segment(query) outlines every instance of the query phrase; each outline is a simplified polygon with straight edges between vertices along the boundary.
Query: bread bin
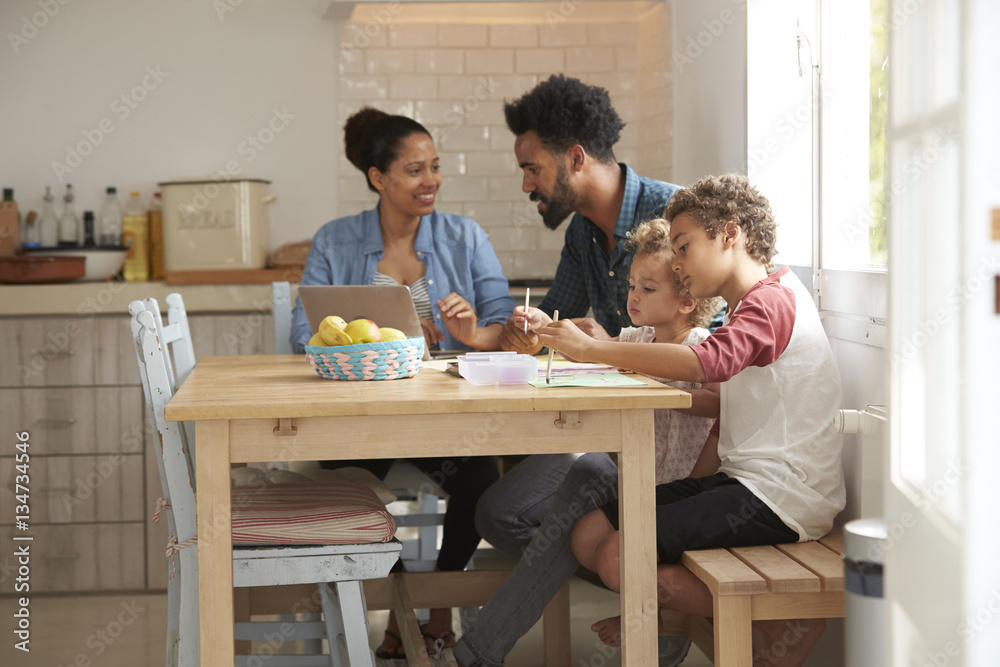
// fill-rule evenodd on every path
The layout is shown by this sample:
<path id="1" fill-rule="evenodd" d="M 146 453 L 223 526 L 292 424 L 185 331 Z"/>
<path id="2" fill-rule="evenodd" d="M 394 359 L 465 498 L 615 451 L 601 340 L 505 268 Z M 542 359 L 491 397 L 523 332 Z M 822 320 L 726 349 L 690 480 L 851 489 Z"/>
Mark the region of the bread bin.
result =
<path id="1" fill-rule="evenodd" d="M 158 183 L 162 191 L 164 259 L 165 271 L 217 270 L 222 269 L 265 269 L 270 242 L 267 206 L 276 198 L 268 193 L 269 180 L 246 178 L 229 180 L 209 179 L 186 179 Z"/>

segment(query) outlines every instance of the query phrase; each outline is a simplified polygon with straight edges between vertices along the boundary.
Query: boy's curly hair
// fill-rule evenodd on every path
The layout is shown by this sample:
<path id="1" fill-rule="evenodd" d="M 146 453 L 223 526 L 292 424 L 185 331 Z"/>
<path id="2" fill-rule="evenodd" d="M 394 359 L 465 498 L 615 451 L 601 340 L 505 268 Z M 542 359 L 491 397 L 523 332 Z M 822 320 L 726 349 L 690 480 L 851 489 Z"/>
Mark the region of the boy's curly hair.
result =
<path id="1" fill-rule="evenodd" d="M 689 188 L 679 190 L 674 194 L 663 214 L 667 221 L 673 221 L 676 216 L 686 212 L 706 229 L 709 237 L 714 239 L 727 221 L 733 221 L 743 229 L 746 235 L 746 248 L 749 254 L 763 264 L 770 274 L 773 270 L 773 258 L 776 253 L 776 223 L 769 201 L 746 177 L 738 174 L 705 177 Z"/>
<path id="2" fill-rule="evenodd" d="M 599 162 L 611 162 L 615 160 L 613 149 L 625 124 L 613 107 L 606 89 L 585 84 L 580 80 L 560 75 L 553 75 L 513 102 L 505 102 L 504 112 L 507 125 L 515 136 L 533 130 L 538 134 L 541 143 L 550 153 L 561 154 L 574 145 L 580 145 Z"/>
<path id="3" fill-rule="evenodd" d="M 696 302 L 696 306 L 689 316 L 689 323 L 694 327 L 707 328 L 721 306 L 721 298 L 694 298 L 681 281 L 680 276 L 670 268 L 669 263 L 673 256 L 673 252 L 670 242 L 670 225 L 665 219 L 655 218 L 641 223 L 628 233 L 627 248 L 634 256 L 664 254 L 668 272 L 671 277 L 673 287 L 678 298 L 683 300 L 693 297 Z"/>

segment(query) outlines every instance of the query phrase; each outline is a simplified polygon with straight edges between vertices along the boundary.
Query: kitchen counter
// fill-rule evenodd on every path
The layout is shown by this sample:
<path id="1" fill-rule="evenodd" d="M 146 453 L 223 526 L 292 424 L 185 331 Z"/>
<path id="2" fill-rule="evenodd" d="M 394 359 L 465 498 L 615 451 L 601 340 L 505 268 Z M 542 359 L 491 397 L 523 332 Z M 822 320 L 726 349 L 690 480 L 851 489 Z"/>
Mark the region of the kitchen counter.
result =
<path id="1" fill-rule="evenodd" d="M 176 291 L 183 295 L 186 310 L 190 313 L 272 312 L 271 284 L 199 285 L 168 285 L 163 282 L 74 282 L 69 283 L 38 285 L 0 285 L 0 316 L 127 314 L 129 302 L 154 296 L 164 308 L 166 295 Z M 531 287 L 532 303 L 536 305 L 547 291 L 546 287 Z M 516 304 L 523 304 L 524 287 L 510 287 Z M 295 300 L 297 285 L 292 285 L 291 298 Z"/>
<path id="2" fill-rule="evenodd" d="M 0 285 L 0 316 L 127 314 L 129 302 L 154 296 L 164 308 L 168 293 L 181 292 L 188 313 L 208 312 L 217 313 L 242 312 L 270 313 L 272 305 L 271 284 L 207 285 L 168 285 L 163 282 L 74 282 L 70 283 L 35 285 Z M 293 286 L 292 298 L 297 286 Z"/>

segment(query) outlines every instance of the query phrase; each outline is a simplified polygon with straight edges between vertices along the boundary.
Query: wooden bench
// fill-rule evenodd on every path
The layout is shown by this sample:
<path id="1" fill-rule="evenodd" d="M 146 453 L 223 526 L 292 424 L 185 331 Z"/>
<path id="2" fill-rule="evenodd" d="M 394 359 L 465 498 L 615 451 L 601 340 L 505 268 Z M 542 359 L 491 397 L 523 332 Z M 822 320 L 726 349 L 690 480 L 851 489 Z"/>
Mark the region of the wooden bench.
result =
<path id="1" fill-rule="evenodd" d="M 838 531 L 817 541 L 767 546 L 745 547 L 684 552 L 681 562 L 707 585 L 712 594 L 714 619 L 665 613 L 664 634 L 687 634 L 717 667 L 752 667 L 751 622 L 758 620 L 792 620 L 804 618 L 843 618 L 845 603 L 844 599 L 843 538 Z"/>

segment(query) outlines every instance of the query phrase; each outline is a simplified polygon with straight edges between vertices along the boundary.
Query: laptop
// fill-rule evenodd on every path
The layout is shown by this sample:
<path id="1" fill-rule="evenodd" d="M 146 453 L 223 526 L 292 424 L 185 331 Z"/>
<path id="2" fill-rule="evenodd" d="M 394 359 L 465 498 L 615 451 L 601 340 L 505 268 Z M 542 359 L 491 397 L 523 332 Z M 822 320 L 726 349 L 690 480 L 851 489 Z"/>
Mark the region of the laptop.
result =
<path id="1" fill-rule="evenodd" d="M 366 318 L 375 322 L 381 327 L 397 328 L 409 337 L 423 337 L 423 331 L 408 288 L 402 285 L 368 285 L 362 286 L 340 285 L 333 286 L 319 285 L 303 285 L 298 288 L 298 293 L 312 333 L 317 332 L 321 322 L 326 316 L 337 315 L 349 322 L 355 319 Z M 425 344 L 423 360 L 428 360 L 432 357 Z"/>

